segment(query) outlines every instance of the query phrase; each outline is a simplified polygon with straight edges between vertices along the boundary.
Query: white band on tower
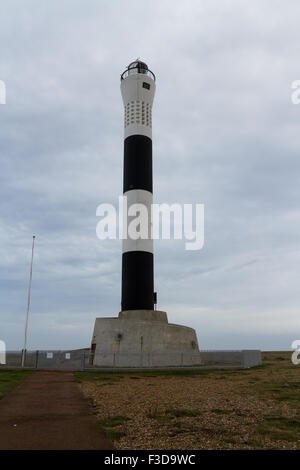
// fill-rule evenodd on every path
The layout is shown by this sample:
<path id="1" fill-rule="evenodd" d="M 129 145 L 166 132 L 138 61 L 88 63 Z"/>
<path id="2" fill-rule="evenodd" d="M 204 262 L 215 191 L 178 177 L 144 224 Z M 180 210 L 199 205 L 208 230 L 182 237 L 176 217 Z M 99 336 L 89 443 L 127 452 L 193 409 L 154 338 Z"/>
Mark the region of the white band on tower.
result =
<path id="1" fill-rule="evenodd" d="M 127 224 L 123 223 L 123 234 L 122 253 L 133 251 L 143 251 L 153 253 L 152 225 L 151 220 L 151 212 L 153 197 L 151 192 L 144 190 L 131 190 L 124 193 L 127 199 L 126 203 L 127 206 L 123 212 L 124 217 L 127 208 Z M 134 237 L 140 233 L 140 238 L 132 238 L 132 233 Z M 138 224 L 138 230 L 135 229 Z"/>

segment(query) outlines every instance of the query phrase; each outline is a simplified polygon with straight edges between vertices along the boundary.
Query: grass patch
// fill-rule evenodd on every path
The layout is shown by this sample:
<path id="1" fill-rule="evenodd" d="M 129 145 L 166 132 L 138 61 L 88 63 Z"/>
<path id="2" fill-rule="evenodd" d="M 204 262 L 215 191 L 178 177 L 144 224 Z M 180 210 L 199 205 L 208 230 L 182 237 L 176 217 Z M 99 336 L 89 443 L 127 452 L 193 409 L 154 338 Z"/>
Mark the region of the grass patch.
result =
<path id="1" fill-rule="evenodd" d="M 0 399 L 1 399 L 19 385 L 31 375 L 35 372 L 34 371 L 28 370 L 0 370 Z"/>
<path id="2" fill-rule="evenodd" d="M 228 415 L 232 413 L 232 410 L 222 409 L 211 409 L 210 411 L 213 413 L 221 415 Z"/>
<path id="3" fill-rule="evenodd" d="M 199 412 L 201 411 L 189 409 L 184 408 L 182 409 L 167 409 L 166 408 L 165 413 L 173 416 L 174 417 L 194 417 L 199 416 L 203 413 Z"/>
<path id="4" fill-rule="evenodd" d="M 210 437 L 223 436 L 227 432 L 223 429 L 222 429 L 215 427 L 214 428 L 210 427 L 202 427 L 201 430 L 201 432 L 205 434 L 205 435 Z"/>
<path id="5" fill-rule="evenodd" d="M 256 384 L 255 391 L 260 395 L 268 398 L 272 398 L 280 402 L 285 401 L 292 401 L 296 407 L 300 407 L 300 382 L 293 381 L 279 382 L 275 382 L 271 380 L 269 381 L 260 382 L 259 384 Z"/>
<path id="6" fill-rule="evenodd" d="M 98 372 L 90 371 L 79 371 L 81 372 L 76 372 L 74 373 L 75 379 L 78 383 L 81 383 L 85 381 L 118 381 L 124 377 L 125 376 L 115 373 Z"/>
<path id="7" fill-rule="evenodd" d="M 113 415 L 99 421 L 100 424 L 105 427 L 114 427 L 120 425 L 129 420 L 131 419 L 127 417 L 122 415 Z"/>
<path id="8" fill-rule="evenodd" d="M 159 412 L 157 408 L 152 408 L 154 409 L 150 409 L 146 414 L 146 417 L 150 419 L 155 419 L 163 423 L 164 422 L 170 422 L 170 417 L 162 414 Z"/>
<path id="9" fill-rule="evenodd" d="M 300 437 L 300 420 L 295 418 L 277 417 L 266 417 L 262 424 L 258 425 L 256 429 L 256 432 L 263 436 L 275 441 L 282 440 L 290 442 L 295 442 L 299 441 Z"/>
<path id="10" fill-rule="evenodd" d="M 207 378 L 211 377 L 215 378 L 220 376 L 220 371 L 223 380 L 229 376 L 235 376 L 241 374 L 248 374 L 249 371 L 244 369 L 174 369 L 162 370 L 154 370 L 145 371 L 147 370 L 139 371 L 122 371 L 122 374 L 113 371 L 109 372 L 103 371 L 79 371 L 74 373 L 76 381 L 80 383 L 86 381 L 90 381 L 119 380 L 125 377 L 125 376 L 133 379 L 137 379 L 145 377 L 147 378 L 166 377 L 174 377 L 174 376 L 195 378 L 199 377 L 203 377 Z M 264 366 L 258 366 L 259 369 Z"/>
<path id="11" fill-rule="evenodd" d="M 298 434 L 298 438 L 300 438 L 300 420 L 295 418 L 277 417 L 266 417 L 264 423 L 266 423 L 273 428 L 276 428 L 285 431 L 290 431 L 295 433 Z"/>
<path id="12" fill-rule="evenodd" d="M 146 415 L 147 418 L 152 419 L 157 419 L 161 417 L 162 416 L 155 412 L 147 412 Z"/>
<path id="13" fill-rule="evenodd" d="M 119 381 L 117 380 L 116 380 L 112 382 L 108 381 L 110 382 L 98 383 L 95 385 L 98 387 L 102 387 L 114 385 Z"/>
<path id="14" fill-rule="evenodd" d="M 237 441 L 235 439 L 231 438 L 224 438 L 224 442 L 227 443 L 232 444 L 236 444 Z"/>
<path id="15" fill-rule="evenodd" d="M 245 440 L 244 443 L 245 445 L 250 447 L 252 449 L 262 449 L 262 443 L 259 441 L 255 439 L 247 439 L 249 440 Z"/>
<path id="16" fill-rule="evenodd" d="M 117 441 L 121 439 L 122 437 L 126 435 L 124 432 L 118 430 L 112 429 L 105 429 L 105 431 L 106 437 L 113 441 Z"/>
<path id="17" fill-rule="evenodd" d="M 160 416 L 154 416 L 156 417 L 152 419 L 155 419 L 161 423 L 170 423 L 171 421 L 170 417 L 168 416 L 162 415 L 158 415 Z"/>
<path id="18" fill-rule="evenodd" d="M 167 434 L 171 437 L 174 437 L 179 435 L 182 434 L 187 434 L 191 435 L 191 433 L 195 433 L 197 431 L 196 430 L 192 425 L 187 423 L 188 422 L 181 423 L 183 422 L 177 422 L 173 424 L 172 423 L 172 427 L 169 431 L 169 434 Z"/>

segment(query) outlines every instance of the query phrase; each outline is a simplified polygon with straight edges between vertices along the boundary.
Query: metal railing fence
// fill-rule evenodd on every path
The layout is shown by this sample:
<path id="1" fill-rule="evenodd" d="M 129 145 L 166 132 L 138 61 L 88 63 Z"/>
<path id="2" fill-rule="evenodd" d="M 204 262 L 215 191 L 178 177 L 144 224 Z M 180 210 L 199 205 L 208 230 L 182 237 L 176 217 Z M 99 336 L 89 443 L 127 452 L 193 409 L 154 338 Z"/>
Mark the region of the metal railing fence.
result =
<path id="1" fill-rule="evenodd" d="M 225 367 L 248 368 L 261 364 L 261 351 L 257 350 L 210 350 L 189 353 L 175 352 L 162 353 L 156 352 L 134 354 L 136 353 L 116 352 L 108 352 L 94 353 L 87 349 L 81 349 L 79 350 L 42 350 L 26 351 L 24 363 L 24 368 L 51 370 L 86 370 L 126 368 L 141 369 L 183 367 L 213 367 Z M 0 365 L 0 370 L 4 368 L 22 368 L 22 351 L 6 351 L 6 363 Z"/>

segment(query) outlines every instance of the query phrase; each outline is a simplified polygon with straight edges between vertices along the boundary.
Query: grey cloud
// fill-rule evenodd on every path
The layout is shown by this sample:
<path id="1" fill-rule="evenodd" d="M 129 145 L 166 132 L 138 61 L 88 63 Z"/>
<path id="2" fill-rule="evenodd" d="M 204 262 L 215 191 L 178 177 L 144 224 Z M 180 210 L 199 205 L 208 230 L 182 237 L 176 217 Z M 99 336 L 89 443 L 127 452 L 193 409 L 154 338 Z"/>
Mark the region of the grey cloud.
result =
<path id="1" fill-rule="evenodd" d="M 298 21 L 300 6 L 292 0 L 288 7 L 274 0 L 188 2 L 104 1 L 56 1 L 51 2 L 4 0 L 0 19 L 1 77 L 7 84 L 7 105 L 0 106 L 1 172 L 0 178 L 1 334 L 11 347 L 21 347 L 32 233 L 37 233 L 30 326 L 30 347 L 78 347 L 88 345 L 95 315 L 116 315 L 120 307 L 120 241 L 99 242 L 96 237 L 96 206 L 102 202 L 116 203 L 122 187 L 122 108 L 118 78 L 129 61 L 139 55 L 146 60 L 157 76 L 157 93 L 153 110 L 154 138 L 154 202 L 196 202 L 205 204 L 205 246 L 197 253 L 184 251 L 184 242 L 157 242 L 155 269 L 160 308 L 167 310 L 171 320 L 197 327 L 202 347 L 237 347 L 288 348 L 290 339 L 299 329 L 297 310 L 300 301 L 298 232 L 299 218 L 299 107 L 290 104 L 291 82 L 298 78 Z"/>

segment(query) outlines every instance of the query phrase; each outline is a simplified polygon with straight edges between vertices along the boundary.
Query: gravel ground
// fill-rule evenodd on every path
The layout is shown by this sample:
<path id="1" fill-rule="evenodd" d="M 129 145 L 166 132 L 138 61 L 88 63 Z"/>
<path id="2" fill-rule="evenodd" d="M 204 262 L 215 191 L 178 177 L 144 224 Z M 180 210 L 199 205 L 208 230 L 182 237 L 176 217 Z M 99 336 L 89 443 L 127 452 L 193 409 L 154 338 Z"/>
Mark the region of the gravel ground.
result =
<path id="1" fill-rule="evenodd" d="M 112 428 L 124 435 L 114 443 L 117 449 L 179 449 L 183 450 L 194 449 L 251 449 L 255 448 L 274 449 L 300 449 L 299 418 L 299 368 L 291 365 L 287 356 L 277 361 L 275 356 L 270 356 L 264 367 L 249 370 L 233 371 L 209 371 L 202 375 L 188 376 L 154 376 L 146 377 L 139 373 L 133 373 L 119 377 L 113 374 L 105 377 L 99 373 L 96 380 L 83 380 L 80 387 L 85 396 L 92 401 L 95 413 L 100 421 L 107 418 L 107 427 L 112 416 L 121 416 L 122 423 Z M 293 394 L 286 396 L 292 390 Z"/>

